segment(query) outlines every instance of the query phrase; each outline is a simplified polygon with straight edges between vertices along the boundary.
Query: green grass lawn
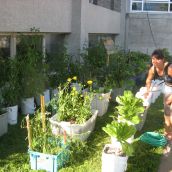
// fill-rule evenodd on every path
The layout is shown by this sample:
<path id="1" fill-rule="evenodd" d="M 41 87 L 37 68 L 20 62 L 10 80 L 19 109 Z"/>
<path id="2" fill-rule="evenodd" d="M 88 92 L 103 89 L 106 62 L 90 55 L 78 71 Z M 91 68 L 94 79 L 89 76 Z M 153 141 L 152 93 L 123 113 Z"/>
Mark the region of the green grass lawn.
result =
<path id="1" fill-rule="evenodd" d="M 76 153 L 75 160 L 69 163 L 66 167 L 61 169 L 60 172 L 101 172 L 101 155 L 103 147 L 106 143 L 110 143 L 110 139 L 106 133 L 102 131 L 102 127 L 112 120 L 111 115 L 113 114 L 113 110 L 115 105 L 111 102 L 108 113 L 102 117 L 99 117 L 96 122 L 95 130 L 94 131 L 89 138 L 83 150 L 78 147 L 78 152 Z M 21 120 L 25 117 L 20 115 L 18 125 L 13 126 L 9 126 L 8 133 L 0 138 L 0 172 L 24 172 L 33 171 L 35 170 L 30 170 L 29 157 L 27 151 L 28 147 L 27 146 L 27 142 L 26 138 L 27 134 L 26 128 L 20 128 Z M 138 141 L 135 145 L 136 150 L 135 152 L 135 156 L 129 158 L 127 172 L 157 172 L 162 152 L 162 148 L 156 148 Z M 163 121 L 164 123 L 163 115 L 163 111 L 162 96 L 156 102 L 156 103 L 152 105 L 148 112 L 148 115 L 143 129 L 141 132 L 137 132 L 136 136 L 140 136 L 143 132 L 150 131 L 154 131 L 163 132 Z"/>

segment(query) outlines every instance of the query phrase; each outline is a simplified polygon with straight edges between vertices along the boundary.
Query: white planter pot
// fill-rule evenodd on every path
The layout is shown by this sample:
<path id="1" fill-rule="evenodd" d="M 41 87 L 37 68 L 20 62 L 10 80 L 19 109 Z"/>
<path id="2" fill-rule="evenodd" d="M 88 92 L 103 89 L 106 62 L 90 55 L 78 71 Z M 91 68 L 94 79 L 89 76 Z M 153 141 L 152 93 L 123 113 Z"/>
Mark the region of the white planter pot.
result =
<path id="1" fill-rule="evenodd" d="M 5 135 L 3 134 L 7 133 L 8 129 L 8 118 L 7 113 L 3 113 L 5 114 L 1 114 L 0 117 L 0 136 Z"/>
<path id="2" fill-rule="evenodd" d="M 78 92 L 80 92 L 82 88 L 80 84 L 76 83 L 71 83 L 71 88 L 75 87 Z"/>
<path id="3" fill-rule="evenodd" d="M 5 109 L 7 110 L 8 122 L 9 124 L 13 125 L 17 124 L 18 112 L 18 105 L 14 106 L 8 107 Z"/>
<path id="4" fill-rule="evenodd" d="M 45 104 L 49 103 L 50 101 L 50 90 L 48 89 L 44 91 L 43 94 L 45 102 Z M 36 102 L 37 106 L 40 106 L 40 95 L 38 96 L 36 96 Z"/>
<path id="5" fill-rule="evenodd" d="M 34 105 L 34 97 L 32 97 L 30 98 L 22 99 L 21 104 L 21 110 L 22 114 L 34 114 L 35 110 Z"/>
<path id="6" fill-rule="evenodd" d="M 94 109 L 92 117 L 83 124 L 72 124 L 69 122 L 62 121 L 60 122 L 56 121 L 56 115 L 55 115 L 51 118 L 50 119 L 51 126 L 52 132 L 55 135 L 63 134 L 64 129 L 65 130 L 68 136 L 79 139 L 82 141 L 84 141 L 88 138 L 90 134 L 94 129 L 97 116 L 98 111 Z"/>
<path id="7" fill-rule="evenodd" d="M 128 156 L 118 156 L 114 154 L 116 153 L 111 152 L 113 153 L 107 153 L 107 151 L 109 148 L 113 150 L 114 149 L 116 148 L 111 144 L 106 144 L 103 150 L 102 155 L 102 172 L 122 172 L 126 171 L 127 167 L 127 164 Z"/>
<path id="8" fill-rule="evenodd" d="M 97 109 L 98 111 L 98 116 L 102 116 L 107 112 L 109 104 L 109 100 L 110 98 L 111 92 L 107 93 L 104 94 L 102 93 L 97 93 L 94 97 L 91 104 L 91 108 L 93 109 Z"/>
<path id="9" fill-rule="evenodd" d="M 56 96 L 58 93 L 58 89 L 52 89 L 51 92 L 51 99 L 55 97 L 56 97 Z"/>

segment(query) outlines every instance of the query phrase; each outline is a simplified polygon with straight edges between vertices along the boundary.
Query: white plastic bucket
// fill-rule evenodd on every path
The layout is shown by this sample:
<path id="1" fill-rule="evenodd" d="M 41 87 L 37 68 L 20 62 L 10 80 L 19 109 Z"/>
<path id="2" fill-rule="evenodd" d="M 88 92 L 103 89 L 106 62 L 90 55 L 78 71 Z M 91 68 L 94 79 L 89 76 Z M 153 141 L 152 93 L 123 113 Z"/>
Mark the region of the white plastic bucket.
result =
<path id="1" fill-rule="evenodd" d="M 106 144 L 103 150 L 102 155 L 102 172 L 122 172 L 126 171 L 127 165 L 128 156 L 118 156 L 113 153 L 111 154 L 106 153 L 106 149 L 109 147 L 113 147 L 111 148 L 115 147 L 111 144 Z"/>
<path id="2" fill-rule="evenodd" d="M 22 99 L 21 104 L 21 110 L 22 114 L 34 114 L 35 110 L 34 105 L 34 97 L 32 97 L 30 98 Z"/>
<path id="3" fill-rule="evenodd" d="M 12 125 L 18 124 L 17 123 L 18 113 L 18 105 L 14 106 L 5 108 L 7 109 L 8 123 Z"/>
<path id="4" fill-rule="evenodd" d="M 7 113 L 3 113 L 5 114 L 1 114 L 0 117 L 0 136 L 5 135 L 3 134 L 7 133 L 8 129 L 8 124 Z"/>
<path id="5" fill-rule="evenodd" d="M 48 89 L 44 91 L 43 94 L 45 102 L 45 104 L 49 103 L 50 101 L 50 90 Z M 36 96 L 36 103 L 39 107 L 40 105 L 40 95 L 38 96 Z"/>
<path id="6" fill-rule="evenodd" d="M 58 93 L 58 90 L 56 89 L 52 89 L 51 92 L 51 99 L 55 97 Z"/>

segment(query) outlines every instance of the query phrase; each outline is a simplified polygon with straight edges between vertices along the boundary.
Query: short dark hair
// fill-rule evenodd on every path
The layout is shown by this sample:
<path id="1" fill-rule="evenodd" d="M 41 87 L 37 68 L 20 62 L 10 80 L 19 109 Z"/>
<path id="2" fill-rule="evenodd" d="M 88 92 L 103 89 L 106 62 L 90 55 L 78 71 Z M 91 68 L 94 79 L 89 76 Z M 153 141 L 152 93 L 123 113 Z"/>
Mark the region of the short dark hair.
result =
<path id="1" fill-rule="evenodd" d="M 157 59 L 164 59 L 165 58 L 163 52 L 163 50 L 161 49 L 155 49 L 152 54 L 151 57 L 153 57 L 153 56 Z"/>

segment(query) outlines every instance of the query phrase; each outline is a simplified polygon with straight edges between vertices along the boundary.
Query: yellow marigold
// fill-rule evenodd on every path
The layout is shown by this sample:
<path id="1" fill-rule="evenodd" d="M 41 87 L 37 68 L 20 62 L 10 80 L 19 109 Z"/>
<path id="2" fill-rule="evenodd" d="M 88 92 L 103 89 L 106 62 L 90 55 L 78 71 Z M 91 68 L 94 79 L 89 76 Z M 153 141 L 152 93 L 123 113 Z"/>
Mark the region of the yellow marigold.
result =
<path id="1" fill-rule="evenodd" d="M 87 82 L 88 85 L 92 85 L 93 81 L 89 80 Z"/>
<path id="2" fill-rule="evenodd" d="M 72 82 L 70 81 L 73 79 L 69 78 L 67 80 L 68 82 Z"/>
<path id="3" fill-rule="evenodd" d="M 76 81 L 77 80 L 77 76 L 74 76 L 72 79 Z"/>

